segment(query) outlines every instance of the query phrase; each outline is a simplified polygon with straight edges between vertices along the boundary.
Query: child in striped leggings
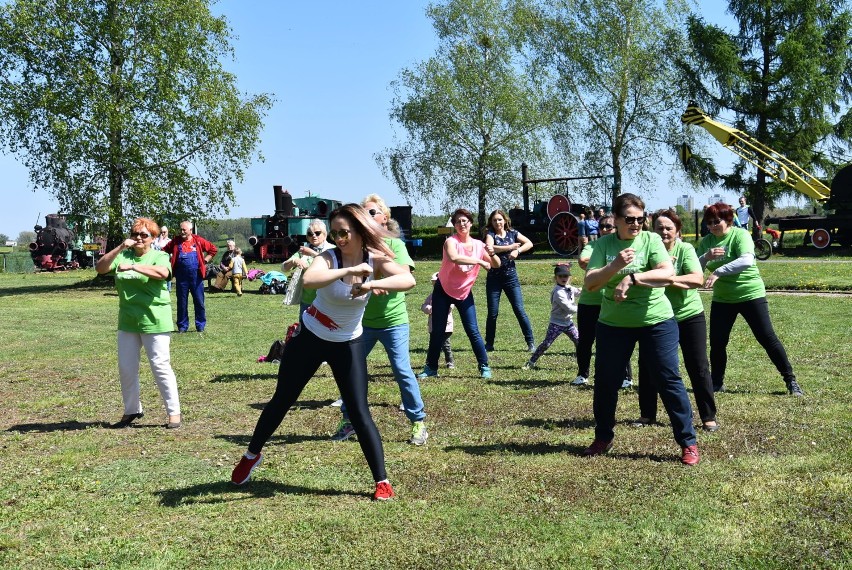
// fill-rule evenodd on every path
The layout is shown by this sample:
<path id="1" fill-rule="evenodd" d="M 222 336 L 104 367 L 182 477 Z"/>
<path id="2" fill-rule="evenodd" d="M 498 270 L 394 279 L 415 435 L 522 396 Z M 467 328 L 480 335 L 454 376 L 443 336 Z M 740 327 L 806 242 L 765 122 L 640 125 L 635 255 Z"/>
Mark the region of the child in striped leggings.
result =
<path id="1" fill-rule="evenodd" d="M 570 286 L 570 263 L 560 263 L 555 266 L 554 271 L 555 285 L 551 293 L 551 312 L 549 324 L 546 334 L 540 345 L 535 350 L 530 359 L 522 368 L 526 370 L 534 367 L 536 362 L 557 338 L 561 334 L 566 334 L 576 346 L 579 340 L 579 335 L 571 316 L 577 313 L 577 298 L 581 290 Z"/>

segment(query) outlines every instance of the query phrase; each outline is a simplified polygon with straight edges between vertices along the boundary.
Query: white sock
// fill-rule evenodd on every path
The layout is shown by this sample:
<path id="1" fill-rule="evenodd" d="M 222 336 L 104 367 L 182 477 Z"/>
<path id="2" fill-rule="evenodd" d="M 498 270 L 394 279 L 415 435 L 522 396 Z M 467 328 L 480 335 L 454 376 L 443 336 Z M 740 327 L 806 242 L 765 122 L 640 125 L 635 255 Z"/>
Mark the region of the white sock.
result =
<path id="1" fill-rule="evenodd" d="M 246 451 L 244 455 L 246 458 L 252 460 L 256 458 L 258 456 L 248 451 Z"/>

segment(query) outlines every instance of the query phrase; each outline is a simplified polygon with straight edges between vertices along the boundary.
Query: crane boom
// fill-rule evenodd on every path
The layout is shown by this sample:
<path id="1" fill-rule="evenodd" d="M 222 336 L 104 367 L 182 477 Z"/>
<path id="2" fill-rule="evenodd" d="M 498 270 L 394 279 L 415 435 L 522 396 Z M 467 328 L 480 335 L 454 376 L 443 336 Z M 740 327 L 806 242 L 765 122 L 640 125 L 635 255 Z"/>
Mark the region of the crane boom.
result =
<path id="1" fill-rule="evenodd" d="M 744 132 L 715 121 L 694 103 L 690 103 L 681 118 L 683 123 L 700 126 L 706 130 L 724 146 L 776 180 L 811 198 L 824 202 L 829 199 L 830 190 L 825 184 L 795 163 Z"/>

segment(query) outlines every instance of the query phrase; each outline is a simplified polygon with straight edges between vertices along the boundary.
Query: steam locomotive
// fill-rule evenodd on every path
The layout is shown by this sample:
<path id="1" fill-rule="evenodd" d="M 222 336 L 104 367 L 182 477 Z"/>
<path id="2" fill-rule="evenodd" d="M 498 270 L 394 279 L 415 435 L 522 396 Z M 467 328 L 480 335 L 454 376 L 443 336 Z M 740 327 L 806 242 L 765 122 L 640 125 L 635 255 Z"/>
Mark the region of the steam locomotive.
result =
<path id="1" fill-rule="evenodd" d="M 35 240 L 29 244 L 30 255 L 36 268 L 42 271 L 51 271 L 94 267 L 96 254 L 103 253 L 104 244 L 99 242 L 92 242 L 91 236 L 87 234 L 88 221 L 86 217 L 63 214 L 50 214 L 45 216 L 46 226 L 35 225 L 34 229 L 36 236 Z"/>
<path id="2" fill-rule="evenodd" d="M 319 219 L 327 223 L 328 217 L 331 212 L 343 205 L 341 201 L 309 195 L 303 198 L 293 198 L 291 194 L 280 185 L 273 186 L 275 210 L 273 215 L 251 218 L 252 235 L 248 241 L 254 250 L 246 255 L 250 261 L 281 262 L 293 255 L 306 240 L 306 235 L 312 220 Z M 405 238 L 411 230 L 411 206 L 394 206 L 390 207 L 391 215 L 399 224 Z"/>

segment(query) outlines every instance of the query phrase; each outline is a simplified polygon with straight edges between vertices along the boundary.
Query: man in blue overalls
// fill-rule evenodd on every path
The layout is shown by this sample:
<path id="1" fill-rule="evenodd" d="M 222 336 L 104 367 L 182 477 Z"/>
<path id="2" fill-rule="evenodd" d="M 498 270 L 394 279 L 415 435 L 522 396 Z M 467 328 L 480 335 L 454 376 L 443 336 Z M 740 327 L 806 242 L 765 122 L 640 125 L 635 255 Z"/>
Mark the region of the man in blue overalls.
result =
<path id="1" fill-rule="evenodd" d="M 195 325 L 198 332 L 203 332 L 206 326 L 206 317 L 204 301 L 204 281 L 206 274 L 206 264 L 210 262 L 217 252 L 216 246 L 203 238 L 192 233 L 192 222 L 185 221 L 180 224 L 180 235 L 167 244 L 162 250 L 170 254 L 176 286 L 177 308 L 177 324 L 178 332 L 186 332 L 189 326 L 188 307 L 188 295 L 192 295 L 194 306 Z"/>

